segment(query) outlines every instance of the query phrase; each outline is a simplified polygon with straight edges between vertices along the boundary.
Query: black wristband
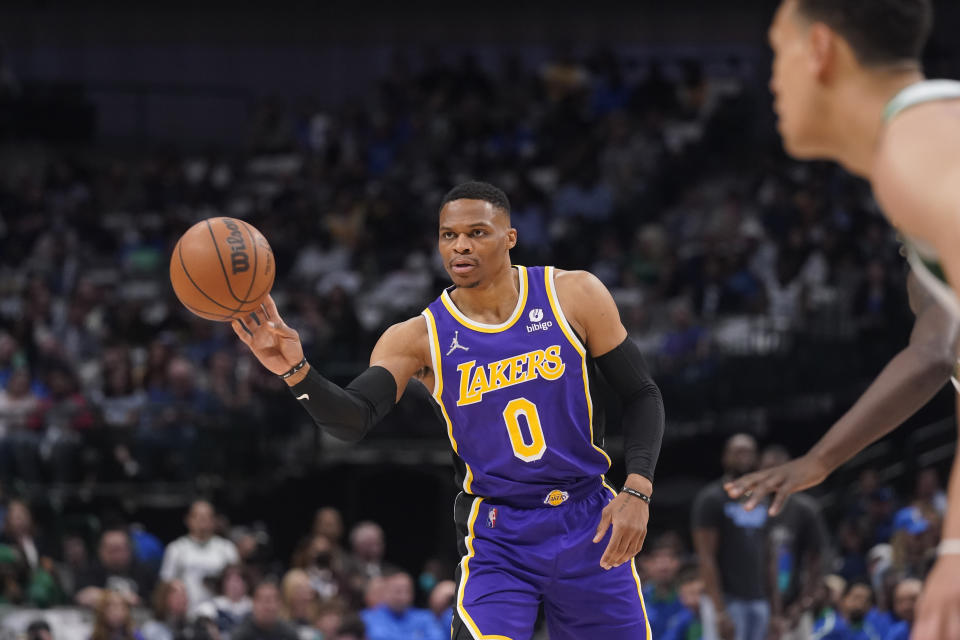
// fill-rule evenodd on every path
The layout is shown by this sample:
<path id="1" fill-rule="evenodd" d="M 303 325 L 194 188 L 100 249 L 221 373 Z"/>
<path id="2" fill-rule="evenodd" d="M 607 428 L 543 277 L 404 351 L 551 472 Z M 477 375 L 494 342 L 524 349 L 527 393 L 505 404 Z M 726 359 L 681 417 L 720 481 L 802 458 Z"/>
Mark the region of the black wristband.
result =
<path id="1" fill-rule="evenodd" d="M 305 356 L 302 360 L 286 372 L 282 374 L 278 374 L 281 379 L 286 379 L 290 377 L 302 369 L 306 365 L 307 361 L 306 361 Z"/>
<path id="2" fill-rule="evenodd" d="M 622 487 L 622 492 L 635 497 L 641 500 L 649 505 L 651 502 L 651 498 L 647 495 L 626 486 Z"/>

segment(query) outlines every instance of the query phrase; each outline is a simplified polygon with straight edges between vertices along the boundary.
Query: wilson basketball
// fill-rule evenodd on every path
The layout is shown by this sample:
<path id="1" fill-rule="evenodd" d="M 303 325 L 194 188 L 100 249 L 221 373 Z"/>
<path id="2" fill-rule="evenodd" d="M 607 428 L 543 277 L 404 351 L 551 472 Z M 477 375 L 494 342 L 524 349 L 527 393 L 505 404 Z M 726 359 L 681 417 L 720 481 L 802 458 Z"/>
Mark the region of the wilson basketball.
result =
<path id="1" fill-rule="evenodd" d="M 217 217 L 204 220 L 194 225 L 181 236 L 174 248 L 170 264 L 170 278 L 176 296 L 185 307 L 198 316 L 215 321 L 227 321 L 244 316 L 257 309 L 263 299 L 270 291 L 274 282 L 275 268 L 273 253 L 265 237 L 255 228 L 242 220 L 226 217 Z"/>

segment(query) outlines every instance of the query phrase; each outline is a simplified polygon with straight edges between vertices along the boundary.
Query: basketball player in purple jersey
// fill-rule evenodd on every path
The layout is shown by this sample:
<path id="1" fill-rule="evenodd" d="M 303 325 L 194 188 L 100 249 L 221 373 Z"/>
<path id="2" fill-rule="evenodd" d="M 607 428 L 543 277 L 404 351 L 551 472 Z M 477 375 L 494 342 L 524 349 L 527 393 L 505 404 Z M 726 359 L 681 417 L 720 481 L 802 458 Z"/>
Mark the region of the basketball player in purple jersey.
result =
<path id="1" fill-rule="evenodd" d="M 931 0 L 783 0 L 768 34 L 775 54 L 771 84 L 785 148 L 792 156 L 803 159 L 831 159 L 870 181 L 877 199 L 891 223 L 901 232 L 908 262 L 916 279 L 955 318 L 960 317 L 960 176 L 960 82 L 925 79 L 919 60 L 932 23 Z M 767 494 L 778 493 L 770 510 L 775 511 L 790 493 L 816 485 L 834 468 L 897 424 L 885 419 L 870 426 L 859 420 L 840 421 L 804 458 L 770 470 L 742 478 L 726 487 L 732 497 L 747 496 L 747 507 L 756 506 Z M 949 506 L 944 522 L 938 560 L 925 585 L 912 638 L 923 640 L 960 640 L 960 484 L 960 470 L 955 462 L 949 485 Z M 902 406 L 890 409 L 899 422 L 908 417 Z M 914 376 L 901 376 L 903 384 L 916 384 Z"/>
<path id="2" fill-rule="evenodd" d="M 453 284 L 419 316 L 388 328 L 374 348 L 370 367 L 343 390 L 325 379 L 306 363 L 297 333 L 283 323 L 271 298 L 255 323 L 234 322 L 234 330 L 266 368 L 283 377 L 318 425 L 338 438 L 357 441 L 391 409 L 413 377 L 431 389 L 457 460 L 460 492 L 454 506 L 462 556 L 451 636 L 455 640 L 527 640 L 532 636 L 539 604 L 543 602 L 551 640 L 633 640 L 651 637 L 633 557 L 640 551 L 646 534 L 653 477 L 664 426 L 662 401 L 637 348 L 628 338 L 611 295 L 598 279 L 586 272 L 566 272 L 547 267 L 512 266 L 510 256 L 518 235 L 510 226 L 510 205 L 504 192 L 486 183 L 465 183 L 445 196 L 439 218 L 439 249 Z M 592 403 L 597 368 L 623 400 L 627 480 L 619 495 L 603 480 L 611 462 L 602 448 L 602 426 Z"/>

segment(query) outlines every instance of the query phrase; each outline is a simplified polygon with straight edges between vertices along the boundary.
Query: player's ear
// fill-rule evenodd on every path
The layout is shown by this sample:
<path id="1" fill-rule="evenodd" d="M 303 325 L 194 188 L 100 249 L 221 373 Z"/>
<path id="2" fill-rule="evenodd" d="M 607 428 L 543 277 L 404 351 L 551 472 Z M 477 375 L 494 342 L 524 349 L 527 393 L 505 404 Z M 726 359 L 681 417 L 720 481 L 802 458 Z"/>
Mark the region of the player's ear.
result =
<path id="1" fill-rule="evenodd" d="M 517 243 L 517 230 L 514 228 L 510 228 L 507 233 L 507 250 L 513 249 Z"/>
<path id="2" fill-rule="evenodd" d="M 814 23 L 809 30 L 808 43 L 810 54 L 809 60 L 811 70 L 818 79 L 824 78 L 829 72 L 837 53 L 836 49 L 840 39 L 837 33 L 823 23 Z"/>

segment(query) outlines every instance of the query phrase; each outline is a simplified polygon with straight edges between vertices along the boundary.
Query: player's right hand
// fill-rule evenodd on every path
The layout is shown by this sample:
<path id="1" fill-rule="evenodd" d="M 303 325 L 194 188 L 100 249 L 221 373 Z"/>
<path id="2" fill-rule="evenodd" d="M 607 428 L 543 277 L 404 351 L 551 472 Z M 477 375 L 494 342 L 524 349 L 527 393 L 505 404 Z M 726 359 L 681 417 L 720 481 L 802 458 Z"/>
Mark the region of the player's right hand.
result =
<path id="1" fill-rule="evenodd" d="M 286 325 L 279 314 L 274 300 L 268 295 L 262 306 L 262 311 L 250 315 L 254 317 L 245 322 L 238 319 L 232 321 L 231 326 L 241 341 L 248 346 L 256 358 L 269 370 L 275 374 L 282 375 L 301 362 L 304 358 L 302 345 L 298 333 Z"/>
<path id="2" fill-rule="evenodd" d="M 816 485 L 823 481 L 828 474 L 826 469 L 808 456 L 803 456 L 785 464 L 748 474 L 736 480 L 725 483 L 724 488 L 730 497 L 734 499 L 747 498 L 743 508 L 750 510 L 757 506 L 768 495 L 775 494 L 768 513 L 773 516 L 779 512 L 790 495 Z"/>

